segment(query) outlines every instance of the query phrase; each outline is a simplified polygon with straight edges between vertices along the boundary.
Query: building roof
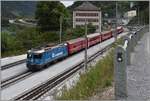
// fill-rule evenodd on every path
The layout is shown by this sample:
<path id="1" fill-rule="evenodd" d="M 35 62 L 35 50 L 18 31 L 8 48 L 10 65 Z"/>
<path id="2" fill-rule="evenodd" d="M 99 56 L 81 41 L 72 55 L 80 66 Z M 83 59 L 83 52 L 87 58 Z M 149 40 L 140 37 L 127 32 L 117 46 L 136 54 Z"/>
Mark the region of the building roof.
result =
<path id="1" fill-rule="evenodd" d="M 85 2 L 84 2 L 79 6 L 74 9 L 74 10 L 85 11 L 96 11 L 100 10 L 100 9 L 91 3 L 87 1 Z"/>

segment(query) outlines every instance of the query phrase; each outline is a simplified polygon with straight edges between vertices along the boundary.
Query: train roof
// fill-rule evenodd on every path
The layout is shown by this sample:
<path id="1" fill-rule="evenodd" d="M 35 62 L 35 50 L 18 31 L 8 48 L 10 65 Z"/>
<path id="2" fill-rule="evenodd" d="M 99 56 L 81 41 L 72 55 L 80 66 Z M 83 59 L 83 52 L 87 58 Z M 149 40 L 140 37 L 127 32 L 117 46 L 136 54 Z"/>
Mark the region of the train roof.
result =
<path id="1" fill-rule="evenodd" d="M 85 40 L 85 38 L 76 38 L 78 39 L 73 39 L 66 42 L 70 44 L 77 42 Z"/>
<path id="2" fill-rule="evenodd" d="M 122 26 L 118 26 L 117 29 L 123 28 L 122 27 Z M 113 28 L 110 30 L 115 30 L 117 28 Z"/>
<path id="3" fill-rule="evenodd" d="M 68 45 L 66 43 L 62 43 L 51 47 L 47 47 L 43 49 L 49 48 L 50 49 L 51 49 L 59 47 L 64 45 Z"/>
<path id="4" fill-rule="evenodd" d="M 101 34 L 109 33 L 111 30 L 107 31 L 103 31 Z"/>
<path id="5" fill-rule="evenodd" d="M 100 34 L 104 34 L 110 32 L 111 30 L 107 31 L 104 31 L 100 33 L 95 33 L 87 35 L 88 38 L 94 37 L 100 35 Z"/>
<path id="6" fill-rule="evenodd" d="M 117 29 L 123 28 L 122 27 L 122 26 L 118 26 Z"/>
<path id="7" fill-rule="evenodd" d="M 27 51 L 29 52 L 27 53 L 32 53 L 39 54 L 45 52 L 45 50 L 43 49 L 32 49 Z"/>
<path id="8" fill-rule="evenodd" d="M 94 37 L 100 35 L 100 33 L 95 33 L 87 35 L 88 38 Z"/>
<path id="9" fill-rule="evenodd" d="M 39 50 L 32 52 L 35 53 L 39 54 L 45 52 L 45 50 L 43 49 Z"/>
<path id="10" fill-rule="evenodd" d="M 39 54 L 51 49 L 59 47 L 64 45 L 68 45 L 65 43 L 61 43 L 63 44 L 59 44 L 54 46 L 44 45 L 46 46 L 39 48 L 41 49 L 32 49 L 27 52 L 29 52 L 36 53 L 34 54 Z"/>

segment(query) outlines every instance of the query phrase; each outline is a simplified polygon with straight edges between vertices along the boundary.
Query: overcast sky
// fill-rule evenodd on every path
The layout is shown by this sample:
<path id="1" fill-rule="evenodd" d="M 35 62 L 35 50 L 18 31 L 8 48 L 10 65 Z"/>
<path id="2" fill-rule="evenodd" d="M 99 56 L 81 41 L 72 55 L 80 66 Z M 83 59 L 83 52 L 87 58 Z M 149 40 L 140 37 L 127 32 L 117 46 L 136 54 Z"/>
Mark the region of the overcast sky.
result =
<path id="1" fill-rule="evenodd" d="M 73 0 L 71 1 L 67 1 L 63 0 L 65 1 L 60 1 L 67 7 L 73 4 L 74 1 Z"/>

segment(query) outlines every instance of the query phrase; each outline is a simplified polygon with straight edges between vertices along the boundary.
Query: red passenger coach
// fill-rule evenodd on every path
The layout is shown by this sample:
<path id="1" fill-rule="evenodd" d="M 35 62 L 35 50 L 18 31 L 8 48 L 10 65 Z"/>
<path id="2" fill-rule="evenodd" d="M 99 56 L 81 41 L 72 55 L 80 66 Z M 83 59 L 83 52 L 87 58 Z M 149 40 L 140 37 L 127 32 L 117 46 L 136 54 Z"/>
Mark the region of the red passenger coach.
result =
<path id="1" fill-rule="evenodd" d="M 122 26 L 121 27 L 117 27 L 117 30 L 118 34 L 122 33 L 124 30 Z"/>
<path id="2" fill-rule="evenodd" d="M 79 38 L 75 39 L 67 41 L 68 46 L 68 50 L 69 54 L 72 54 L 77 52 L 85 48 L 86 44 L 86 42 L 85 38 Z"/>
<path id="3" fill-rule="evenodd" d="M 104 31 L 106 32 L 102 32 L 102 41 L 106 40 L 112 37 L 112 31 Z"/>
<path id="4" fill-rule="evenodd" d="M 87 35 L 88 41 L 88 47 L 89 47 L 98 43 L 101 42 L 101 37 L 100 33 L 95 33 L 93 34 Z"/>

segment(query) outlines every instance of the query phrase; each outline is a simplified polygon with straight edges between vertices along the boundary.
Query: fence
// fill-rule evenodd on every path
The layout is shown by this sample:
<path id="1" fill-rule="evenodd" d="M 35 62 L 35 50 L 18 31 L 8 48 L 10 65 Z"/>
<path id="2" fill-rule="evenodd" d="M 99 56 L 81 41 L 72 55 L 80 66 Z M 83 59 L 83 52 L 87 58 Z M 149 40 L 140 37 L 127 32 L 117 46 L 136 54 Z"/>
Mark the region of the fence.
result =
<path id="1" fill-rule="evenodd" d="M 127 76 L 126 69 L 127 71 L 127 66 L 130 65 L 130 56 L 131 52 L 135 51 L 134 50 L 134 47 L 137 45 L 139 40 L 140 40 L 144 33 L 148 32 L 149 26 L 145 26 L 140 28 L 135 32 L 130 32 L 130 34 L 129 35 L 124 37 L 124 41 L 123 43 L 125 44 L 121 45 L 118 45 L 116 49 L 115 48 L 114 63 L 115 71 L 114 69 L 115 83 L 115 95 L 116 99 L 126 99 L 127 97 Z"/>

